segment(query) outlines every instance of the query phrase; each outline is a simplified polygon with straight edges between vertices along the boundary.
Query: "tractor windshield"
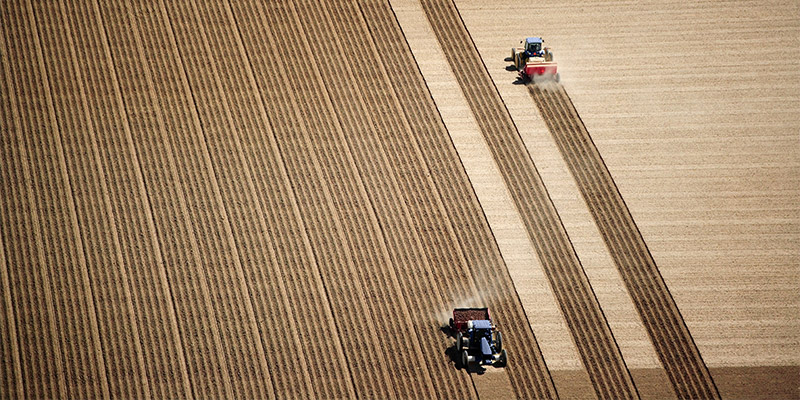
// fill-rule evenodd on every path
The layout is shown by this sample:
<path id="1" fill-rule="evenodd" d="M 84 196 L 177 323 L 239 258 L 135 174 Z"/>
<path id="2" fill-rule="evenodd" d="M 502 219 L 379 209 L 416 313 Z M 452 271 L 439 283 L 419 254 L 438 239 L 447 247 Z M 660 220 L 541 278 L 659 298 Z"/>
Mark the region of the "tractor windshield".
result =
<path id="1" fill-rule="evenodd" d="M 540 51 L 541 49 L 541 43 L 528 43 L 528 46 L 527 51 L 531 53 L 535 53 Z"/>

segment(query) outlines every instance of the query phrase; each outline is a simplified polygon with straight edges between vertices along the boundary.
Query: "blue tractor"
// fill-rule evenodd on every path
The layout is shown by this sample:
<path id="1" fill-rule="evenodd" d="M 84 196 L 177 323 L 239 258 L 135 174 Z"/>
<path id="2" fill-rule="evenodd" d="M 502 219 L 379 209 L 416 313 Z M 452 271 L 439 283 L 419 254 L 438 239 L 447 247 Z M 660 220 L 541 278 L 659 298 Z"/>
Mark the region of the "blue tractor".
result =
<path id="1" fill-rule="evenodd" d="M 460 367 L 467 368 L 471 365 L 492 365 L 496 367 L 505 367 L 507 363 L 507 354 L 502 345 L 502 336 L 501 332 L 496 330 L 490 319 L 472 319 L 464 321 L 464 319 L 457 315 L 459 311 L 468 309 L 458 309 L 454 311 L 454 320 L 451 325 L 456 331 L 456 348 L 459 359 Z M 488 317 L 488 309 L 481 309 L 486 311 L 486 317 Z"/>
<path id="2" fill-rule="evenodd" d="M 553 60 L 553 55 L 549 48 L 544 46 L 544 40 L 540 37 L 528 37 L 523 41 L 519 42 L 524 45 L 524 47 L 518 48 L 512 48 L 511 53 L 511 59 L 518 70 L 522 68 L 527 60 L 533 58 L 540 58 L 544 61 L 549 62 Z"/>

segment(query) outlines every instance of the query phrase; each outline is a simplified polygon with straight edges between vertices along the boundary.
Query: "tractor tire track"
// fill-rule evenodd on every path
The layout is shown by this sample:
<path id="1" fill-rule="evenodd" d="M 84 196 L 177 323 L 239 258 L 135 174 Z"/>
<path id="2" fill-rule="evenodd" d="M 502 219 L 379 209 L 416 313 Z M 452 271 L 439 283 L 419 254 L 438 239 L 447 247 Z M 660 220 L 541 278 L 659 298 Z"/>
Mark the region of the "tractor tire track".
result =
<path id="1" fill-rule="evenodd" d="M 421 210 L 442 210 L 444 227 L 439 229 L 448 233 L 443 243 L 436 246 L 448 254 L 458 254 L 458 258 L 439 261 L 439 269 L 467 269 L 456 272 L 457 280 L 440 281 L 453 294 L 461 282 L 471 282 L 489 292 L 482 300 L 492 307 L 494 316 L 500 327 L 507 332 L 505 338 L 513 352 L 513 359 L 508 368 L 509 376 L 518 396 L 525 398 L 555 398 L 555 389 L 518 296 L 501 296 L 502 293 L 516 293 L 509 275 L 467 176 L 420 72 L 402 31 L 389 5 L 382 1 L 361 1 L 360 7 L 370 29 L 378 54 L 392 54 L 401 61 L 393 64 L 391 85 L 405 116 L 406 131 L 413 134 L 413 141 L 400 136 L 391 146 L 409 146 L 398 154 L 406 155 L 417 154 L 417 160 L 406 163 L 410 166 L 424 166 L 423 174 L 429 176 L 430 188 L 416 192 L 412 199 L 424 198 L 423 193 L 433 197 Z M 428 221 L 439 219 L 423 214 Z M 418 177 L 417 182 L 426 181 Z"/>
<path id="2" fill-rule="evenodd" d="M 91 266 L 88 271 L 92 285 L 92 292 L 96 298 L 100 335 L 111 393 L 116 396 L 129 397 L 150 397 L 149 383 L 144 368 L 143 354 L 137 321 L 135 317 L 127 269 L 122 258 L 121 248 L 111 205 L 105 170 L 101 162 L 93 123 L 89 112 L 85 87 L 82 74 L 78 66 L 72 32 L 65 20 L 65 8 L 63 4 L 41 3 L 35 11 L 44 28 L 42 39 L 44 58 L 49 61 L 66 60 L 71 62 L 49 62 L 47 66 L 54 100 L 54 114 L 59 126 L 64 132 L 62 139 L 66 156 L 66 166 L 71 182 L 76 182 L 74 191 L 78 226 L 84 239 L 87 266 Z"/>
<path id="3" fill-rule="evenodd" d="M 31 176 L 36 193 L 33 197 L 41 229 L 42 239 L 49 246 L 43 253 L 42 266 L 49 270 L 49 287 L 52 291 L 58 342 L 53 344 L 66 352 L 62 358 L 65 396 L 86 398 L 108 396 L 108 384 L 91 284 L 88 274 L 82 238 L 78 226 L 73 185 L 68 174 L 62 140 L 63 135 L 54 114 L 54 105 L 42 41 L 33 7 L 30 2 L 26 4 L 14 4 L 6 17 L 10 22 L 9 38 L 16 39 L 9 42 L 11 60 L 24 60 L 16 71 L 20 76 L 16 87 L 19 99 L 24 101 L 20 108 L 21 120 L 20 132 L 24 138 L 31 167 Z M 85 381 L 92 382 L 86 385 L 80 383 Z"/>
<path id="4" fill-rule="evenodd" d="M 127 268 L 134 314 L 137 322 L 143 357 L 142 363 L 150 391 L 143 396 L 180 398 L 188 396 L 189 381 L 172 298 L 154 225 L 137 155 L 134 149 L 112 58 L 98 3 L 70 2 L 63 10 L 74 35 L 77 64 L 76 75 L 83 77 L 87 112 L 86 120 L 92 125 L 93 140 L 98 152 L 100 168 L 106 176 L 110 208 L 107 212 L 114 221 L 118 245 L 121 251 L 119 265 L 137 267 Z M 119 395 L 121 390 L 115 390 L 112 384 L 112 394 Z M 120 384 L 125 384 L 126 379 L 120 377 Z"/>
<path id="5" fill-rule="evenodd" d="M 563 86 L 552 83 L 545 85 L 528 85 L 529 92 L 541 113 L 574 177 L 613 257 L 677 394 L 679 398 L 720 398 L 716 386 L 650 253 L 601 156 Z"/>
<path id="6" fill-rule="evenodd" d="M 504 178 L 555 293 L 574 338 L 579 352 L 599 397 L 636 398 L 638 393 L 578 258 L 537 171 L 516 129 L 474 46 L 455 6 L 451 1 L 423 0 L 422 5 L 445 54 L 451 60 L 460 60 L 458 64 L 452 64 L 453 71 L 475 116 L 487 143 Z"/>

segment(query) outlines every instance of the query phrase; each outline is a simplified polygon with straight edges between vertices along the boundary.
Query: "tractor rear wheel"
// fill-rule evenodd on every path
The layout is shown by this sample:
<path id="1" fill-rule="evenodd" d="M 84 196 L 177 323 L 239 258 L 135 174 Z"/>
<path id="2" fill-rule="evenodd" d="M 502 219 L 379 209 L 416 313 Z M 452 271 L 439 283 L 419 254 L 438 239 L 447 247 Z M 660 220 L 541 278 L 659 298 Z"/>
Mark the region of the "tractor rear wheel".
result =
<path id="1" fill-rule="evenodd" d="M 495 335 L 495 343 L 496 351 L 501 352 L 502 352 L 503 349 L 502 344 L 502 333 L 498 331 L 497 331 Z"/>
<path id="2" fill-rule="evenodd" d="M 505 349 L 503 349 L 500 354 L 497 364 L 498 367 L 506 367 L 507 365 L 507 353 Z"/>
<path id="3" fill-rule="evenodd" d="M 456 347 L 458 352 L 461 352 L 463 348 L 463 336 L 461 332 L 458 332 L 456 335 Z"/>

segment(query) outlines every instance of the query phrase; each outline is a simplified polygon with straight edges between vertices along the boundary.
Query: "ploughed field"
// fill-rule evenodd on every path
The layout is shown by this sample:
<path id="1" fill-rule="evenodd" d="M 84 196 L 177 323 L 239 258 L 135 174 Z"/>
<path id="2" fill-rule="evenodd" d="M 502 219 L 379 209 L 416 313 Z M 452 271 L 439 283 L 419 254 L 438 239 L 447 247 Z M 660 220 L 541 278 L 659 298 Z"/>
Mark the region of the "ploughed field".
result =
<path id="1" fill-rule="evenodd" d="M 486 33 L 484 25 L 515 7 L 512 1 L 484 9 L 480 3 L 443 0 L 205 1 L 193 0 L 130 2 L 60 0 L 51 2 L 7 1 L 0 6 L 0 113 L 0 398 L 196 398 L 468 398 L 645 397 L 714 398 L 730 395 L 797 395 L 797 358 L 718 363 L 712 335 L 698 320 L 684 282 L 659 268 L 673 260 L 651 252 L 648 242 L 663 237 L 636 224 L 646 207 L 624 201 L 637 181 L 614 182 L 625 161 L 605 162 L 603 150 L 619 154 L 613 144 L 595 144 L 591 128 L 605 125 L 580 116 L 581 105 L 595 111 L 580 85 L 575 103 L 565 86 L 551 81 L 513 86 L 514 73 L 494 70 L 503 60 L 484 40 L 507 40 L 497 48 L 510 48 L 519 38 Z M 510 355 L 508 368 L 466 371 L 455 367 L 454 342 L 444 325 L 455 306 L 489 306 Z M 592 228 L 614 284 L 605 286 L 572 223 L 575 215 Z M 797 334 L 780 334 L 800 317 L 781 310 L 774 347 L 800 351 Z M 779 247 L 775 250 L 790 262 L 778 270 L 791 278 L 776 289 L 798 287 L 797 249 Z M 566 208 L 551 168 L 560 164 L 583 215 Z M 789 220 L 774 221 L 797 246 L 797 189 L 782 194 L 796 202 Z M 528 130 L 533 126 L 548 137 L 554 159 L 542 157 Z M 538 120 L 521 121 L 517 103 Z M 781 298 L 787 308 L 797 307 L 797 296 Z M 799 127 L 795 115 L 778 134 Z M 796 81 L 787 105 L 797 109 Z M 475 161 L 469 146 L 480 149 L 485 161 Z M 797 155 L 786 164 L 797 173 Z M 509 245 L 509 231 L 522 243 Z M 521 259 L 513 248 L 529 249 Z M 621 301 L 609 301 L 608 287 Z M 486 186 L 485 171 L 497 186 Z M 783 28 L 796 35 L 797 23 Z M 509 93 L 526 100 L 509 102 Z"/>

